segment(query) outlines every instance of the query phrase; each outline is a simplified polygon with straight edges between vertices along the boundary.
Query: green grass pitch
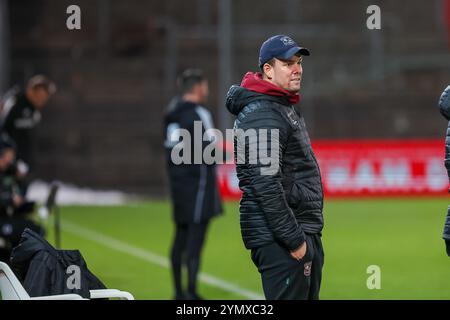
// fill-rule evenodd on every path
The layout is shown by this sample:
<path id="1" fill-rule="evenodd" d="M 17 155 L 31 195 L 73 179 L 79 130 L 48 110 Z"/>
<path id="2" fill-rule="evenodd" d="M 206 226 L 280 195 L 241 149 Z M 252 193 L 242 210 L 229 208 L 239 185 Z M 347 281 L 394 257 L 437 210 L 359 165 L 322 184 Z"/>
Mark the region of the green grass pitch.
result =
<path id="1" fill-rule="evenodd" d="M 446 256 L 441 234 L 449 200 L 442 198 L 404 198 L 400 199 L 337 200 L 331 199 L 325 202 L 325 226 L 323 234 L 323 241 L 325 252 L 325 263 L 321 294 L 321 299 L 450 299 L 450 258 Z M 85 258 L 90 269 L 109 287 L 130 291 L 138 299 L 171 299 L 173 295 L 170 271 L 167 267 L 167 259 L 173 234 L 170 202 L 159 200 L 119 206 L 104 207 L 88 206 L 65 206 L 60 209 L 62 218 L 62 247 L 68 249 L 79 249 Z M 263 295 L 259 275 L 242 243 L 239 227 L 239 203 L 229 201 L 225 206 L 225 213 L 211 223 L 203 255 L 201 271 L 229 285 L 236 286 L 258 295 Z M 239 292 L 211 284 L 207 282 L 199 282 L 199 293 L 207 299 L 247 299 Z M 381 290 L 368 290 L 366 283 L 369 276 L 366 271 L 369 264 L 381 267 Z M 53 243 L 52 220 L 48 224 L 48 240 Z"/>

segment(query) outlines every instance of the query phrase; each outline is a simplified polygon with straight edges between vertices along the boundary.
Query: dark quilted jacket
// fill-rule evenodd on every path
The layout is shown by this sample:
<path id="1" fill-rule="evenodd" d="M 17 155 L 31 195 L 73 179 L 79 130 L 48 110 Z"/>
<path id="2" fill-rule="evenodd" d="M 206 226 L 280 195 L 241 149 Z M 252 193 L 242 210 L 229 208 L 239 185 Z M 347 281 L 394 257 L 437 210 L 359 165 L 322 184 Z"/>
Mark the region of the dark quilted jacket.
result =
<path id="1" fill-rule="evenodd" d="M 446 167 L 449 179 L 449 183 L 450 181 L 450 123 L 449 121 L 446 134 L 445 147 L 445 167 Z"/>
<path id="2" fill-rule="evenodd" d="M 439 101 L 440 112 L 446 119 L 450 121 L 450 86 L 449 85 L 442 95 Z M 445 144 L 445 166 L 447 170 L 448 176 L 450 182 L 450 123 L 449 121 L 447 129 Z M 443 238 L 448 241 L 450 241 L 450 206 L 449 206 L 445 224 L 444 229 Z M 447 251 L 450 257 L 450 248 L 447 248 Z"/>
<path id="3" fill-rule="evenodd" d="M 305 234 L 321 233 L 323 226 L 323 190 L 319 167 L 312 149 L 310 141 L 303 118 L 284 97 L 276 97 L 253 92 L 239 86 L 232 86 L 228 92 L 226 106 L 231 113 L 237 116 L 234 129 L 239 130 L 279 129 L 279 169 L 270 174 L 261 174 L 261 168 L 265 167 L 263 157 L 255 161 L 249 161 L 249 152 L 252 148 L 252 141 L 248 139 L 238 139 L 235 134 L 234 148 L 239 186 L 243 193 L 240 205 L 240 218 L 241 232 L 245 246 L 249 249 L 266 245 L 276 241 L 288 249 L 293 250 L 299 247 L 305 240 Z M 273 151 L 270 143 L 278 140 L 269 133 L 266 140 L 269 156 Z M 239 156 L 244 154 L 239 150 L 245 150 L 245 159 Z"/>

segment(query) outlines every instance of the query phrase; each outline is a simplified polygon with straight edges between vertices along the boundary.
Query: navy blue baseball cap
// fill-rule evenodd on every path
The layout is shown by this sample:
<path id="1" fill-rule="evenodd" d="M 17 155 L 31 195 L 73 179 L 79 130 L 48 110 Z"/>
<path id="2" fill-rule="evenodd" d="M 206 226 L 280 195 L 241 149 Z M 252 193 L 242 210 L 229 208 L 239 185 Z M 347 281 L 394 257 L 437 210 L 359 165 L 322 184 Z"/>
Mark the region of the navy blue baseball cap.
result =
<path id="1" fill-rule="evenodd" d="M 299 55 L 309 56 L 310 54 L 308 49 L 300 46 L 294 41 L 289 37 L 285 35 L 276 35 L 266 40 L 262 45 L 260 49 L 259 60 L 259 66 L 260 68 L 267 62 L 273 58 L 284 59 L 288 59 L 295 55 L 301 56 Z"/>

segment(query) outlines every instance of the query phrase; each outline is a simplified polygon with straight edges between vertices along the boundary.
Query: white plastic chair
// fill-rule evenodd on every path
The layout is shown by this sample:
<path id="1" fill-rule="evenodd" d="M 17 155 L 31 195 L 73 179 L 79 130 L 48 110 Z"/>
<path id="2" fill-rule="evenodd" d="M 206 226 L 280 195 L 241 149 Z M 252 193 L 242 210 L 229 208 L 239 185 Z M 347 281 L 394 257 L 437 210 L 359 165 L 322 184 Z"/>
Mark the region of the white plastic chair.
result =
<path id="1" fill-rule="evenodd" d="M 22 285 L 15 275 L 6 263 L 0 262 L 0 292 L 2 300 L 87 300 L 76 294 L 70 294 L 35 297 L 30 297 L 23 287 Z M 134 300 L 134 297 L 130 293 L 114 289 L 105 289 L 101 290 L 90 290 L 91 299 L 110 298 L 116 298 L 124 300 Z"/>

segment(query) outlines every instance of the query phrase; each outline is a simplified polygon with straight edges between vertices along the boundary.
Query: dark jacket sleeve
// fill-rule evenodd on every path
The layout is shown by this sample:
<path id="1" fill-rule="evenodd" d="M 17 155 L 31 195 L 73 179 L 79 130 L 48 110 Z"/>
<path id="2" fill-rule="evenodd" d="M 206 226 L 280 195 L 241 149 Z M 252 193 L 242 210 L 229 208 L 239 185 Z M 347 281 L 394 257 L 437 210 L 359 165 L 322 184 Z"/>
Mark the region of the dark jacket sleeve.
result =
<path id="1" fill-rule="evenodd" d="M 258 141 L 239 136 L 239 131 L 236 131 L 237 168 L 245 179 L 249 179 L 255 198 L 260 208 L 264 213 L 268 225 L 276 240 L 280 242 L 287 248 L 291 250 L 297 249 L 305 240 L 305 236 L 301 227 L 297 222 L 292 211 L 288 205 L 283 187 L 281 181 L 280 167 L 282 163 L 282 154 L 287 142 L 289 125 L 279 112 L 269 108 L 255 111 L 246 116 L 242 121 L 240 126 L 241 130 L 255 129 L 257 133 L 262 133 L 261 129 L 266 129 L 267 133 L 264 140 L 264 134 L 258 134 L 259 138 Z M 272 166 L 275 170 L 269 170 L 269 160 L 272 161 Z M 245 151 L 245 163 L 239 163 L 244 161 L 242 149 Z M 274 130 L 278 130 L 278 139 L 276 136 Z M 257 156 L 250 151 L 257 150 Z M 273 156 L 278 150 L 278 158 Z"/>
<path id="2" fill-rule="evenodd" d="M 3 119 L 2 129 L 8 133 L 10 136 L 15 130 L 15 122 L 20 115 L 20 109 L 16 102 L 11 108 L 11 109 L 5 119 Z"/>
<path id="3" fill-rule="evenodd" d="M 450 182 L 450 123 L 449 121 L 446 135 L 445 146 L 445 161 L 444 161 L 448 176 Z"/>
<path id="4" fill-rule="evenodd" d="M 444 227 L 443 238 L 444 239 L 450 241 L 450 207 L 449 205 Z"/>
<path id="5" fill-rule="evenodd" d="M 445 166 L 447 170 L 448 176 L 450 182 L 450 123 L 449 121 L 448 125 L 446 137 L 445 150 Z M 444 227 L 443 237 L 448 243 L 450 240 L 450 205 L 448 209 L 448 210 Z M 449 249 L 449 246 L 447 242 L 447 246 Z M 450 193 L 450 188 L 449 191 Z"/>

